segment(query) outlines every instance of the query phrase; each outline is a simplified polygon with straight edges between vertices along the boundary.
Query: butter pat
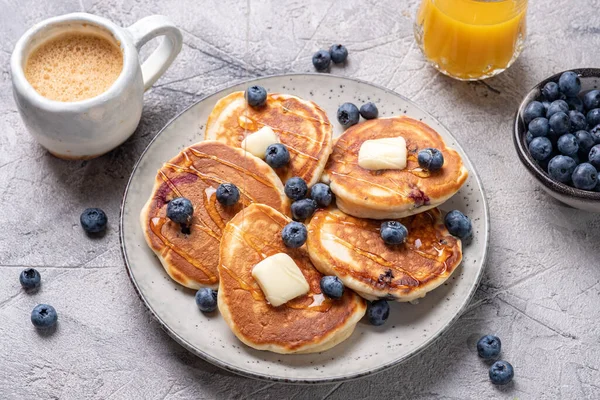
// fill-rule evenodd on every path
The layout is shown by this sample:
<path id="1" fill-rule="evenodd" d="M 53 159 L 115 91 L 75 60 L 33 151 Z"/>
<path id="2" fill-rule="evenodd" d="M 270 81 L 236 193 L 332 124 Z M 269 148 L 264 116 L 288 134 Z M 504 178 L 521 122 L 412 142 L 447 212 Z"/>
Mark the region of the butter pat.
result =
<path id="1" fill-rule="evenodd" d="M 247 136 L 241 143 L 241 147 L 255 156 L 264 159 L 266 154 L 267 147 L 272 144 L 279 143 L 278 137 L 272 129 L 267 126 L 265 126 L 257 131 Z"/>
<path id="2" fill-rule="evenodd" d="M 370 170 L 399 169 L 406 169 L 407 161 L 407 149 L 404 137 L 395 137 L 393 138 L 387 138 L 368 140 L 363 143 L 359 151 L 358 164 L 362 168 Z"/>
<path id="3" fill-rule="evenodd" d="M 253 278 L 257 281 L 269 303 L 276 307 L 281 305 L 297 297 L 308 293 L 309 289 L 308 283 L 293 259 L 288 255 L 284 253 L 278 253 L 267 258 L 255 265 L 252 271 Z"/>

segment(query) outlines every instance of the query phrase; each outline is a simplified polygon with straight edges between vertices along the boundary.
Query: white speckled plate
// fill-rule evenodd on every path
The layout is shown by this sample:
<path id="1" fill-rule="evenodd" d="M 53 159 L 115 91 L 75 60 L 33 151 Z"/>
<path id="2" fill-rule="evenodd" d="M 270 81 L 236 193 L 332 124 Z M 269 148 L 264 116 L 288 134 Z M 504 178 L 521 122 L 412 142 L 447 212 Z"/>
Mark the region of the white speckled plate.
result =
<path id="1" fill-rule="evenodd" d="M 333 124 L 335 134 L 339 135 L 343 130 L 336 120 L 337 107 L 344 102 L 352 102 L 358 105 L 370 100 L 376 103 L 382 116 L 404 114 L 424 121 L 440 133 L 449 145 L 457 149 L 470 173 L 467 184 L 442 208 L 448 210 L 458 208 L 472 218 L 475 234 L 475 240 L 464 249 L 463 263 L 446 283 L 429 294 L 416 305 L 391 303 L 391 316 L 383 327 L 374 327 L 362 321 L 348 340 L 326 352 L 306 355 L 282 355 L 254 350 L 240 343 L 219 315 L 207 317 L 199 312 L 194 301 L 194 292 L 178 285 L 167 276 L 160 263 L 146 244 L 139 222 L 139 214 L 153 187 L 155 175 L 162 163 L 171 158 L 185 147 L 202 140 L 207 118 L 217 100 L 234 91 L 246 90 L 247 83 L 239 84 L 209 96 L 192 106 L 168 124 L 154 139 L 142 155 L 133 172 L 123 199 L 121 219 L 121 241 L 125 262 L 132 281 L 142 300 L 169 334 L 188 350 L 214 364 L 236 373 L 251 377 L 285 382 L 306 383 L 323 383 L 357 378 L 381 371 L 406 360 L 428 346 L 454 322 L 469 302 L 478 285 L 485 261 L 488 241 L 488 212 L 481 183 L 469 159 L 450 133 L 432 116 L 405 98 L 391 91 L 365 82 L 324 74 L 302 74 L 261 78 L 252 82 L 262 85 L 270 92 L 290 93 L 314 101 L 326 110 Z"/>

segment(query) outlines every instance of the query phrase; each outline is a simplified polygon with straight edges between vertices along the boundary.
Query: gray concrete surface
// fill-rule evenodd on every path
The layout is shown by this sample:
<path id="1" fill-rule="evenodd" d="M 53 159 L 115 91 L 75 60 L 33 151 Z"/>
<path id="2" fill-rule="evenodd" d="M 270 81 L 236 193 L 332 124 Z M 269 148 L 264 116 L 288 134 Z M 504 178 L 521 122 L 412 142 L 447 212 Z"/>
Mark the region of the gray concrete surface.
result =
<path id="1" fill-rule="evenodd" d="M 557 399 L 600 398 L 600 267 L 599 262 L 600 216 L 566 208 L 547 197 L 518 162 L 511 141 L 511 122 L 520 97 L 539 80 L 560 70 L 597 65 L 600 54 L 598 0 L 546 2 L 532 1 L 528 15 L 529 35 L 525 51 L 515 65 L 504 74 L 481 83 L 461 83 L 445 77 L 426 65 L 412 38 L 412 23 L 417 1 L 374 0 L 300 1 L 251 1 L 249 45 L 246 49 L 246 2 L 231 0 L 210 1 L 154 0 L 0 0 L 0 399 L 252 399 L 476 399 L 480 398 Z M 336 41 L 347 44 L 351 58 L 346 68 L 333 68 L 332 73 L 364 79 L 393 89 L 425 107 L 455 134 L 476 165 L 486 187 L 491 213 L 490 257 L 483 282 L 468 310 L 445 336 L 421 355 L 387 372 L 357 381 L 333 385 L 302 387 L 255 381 L 232 375 L 192 356 L 170 339 L 144 309 L 127 277 L 120 254 L 117 223 L 121 197 L 131 169 L 145 146 L 167 121 L 201 97 L 247 77 L 279 73 L 312 71 L 311 53 Z M 27 27 L 47 17 L 75 11 L 93 12 L 126 26 L 147 15 L 158 13 L 170 16 L 184 32 L 184 49 L 169 72 L 147 93 L 143 119 L 134 136 L 120 148 L 94 161 L 68 162 L 53 158 L 35 143 L 22 124 L 12 98 L 8 62 L 14 43 Z M 486 365 L 476 357 L 473 344 L 482 333 L 497 333 L 503 340 L 503 357 L 515 366 L 515 384 L 499 390 L 488 382 Z M 85 237 L 78 224 L 79 213 L 88 206 L 103 207 L 111 218 L 106 237 L 94 240 Z M 37 302 L 53 303 L 60 315 L 59 330 L 47 338 L 36 333 L 29 320 L 29 312 Z M 41 292 L 28 296 L 21 291 L 17 278 L 24 266 L 36 266 L 44 276 Z"/>

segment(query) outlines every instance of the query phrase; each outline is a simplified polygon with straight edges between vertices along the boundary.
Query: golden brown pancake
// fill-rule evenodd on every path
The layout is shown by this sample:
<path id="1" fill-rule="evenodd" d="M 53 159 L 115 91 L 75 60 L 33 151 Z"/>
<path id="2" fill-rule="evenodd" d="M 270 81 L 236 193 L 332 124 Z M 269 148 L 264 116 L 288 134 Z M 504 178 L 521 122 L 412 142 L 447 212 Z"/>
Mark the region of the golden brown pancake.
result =
<path id="1" fill-rule="evenodd" d="M 325 169 L 322 180 L 330 184 L 331 189 L 336 196 L 338 208 L 348 214 L 358 217 L 379 219 L 400 218 L 422 212 L 440 205 L 457 192 L 467 179 L 468 173 L 462 162 L 460 155 L 454 150 L 446 146 L 441 136 L 426 124 L 404 116 L 368 120 L 353 126 L 338 138 Z M 406 140 L 408 154 L 407 167 L 401 170 L 393 169 L 374 171 L 361 168 L 358 164 L 358 156 L 361 145 L 367 140 L 394 137 L 401 136 Z M 418 164 L 417 155 L 420 149 L 436 148 L 443 152 L 444 166 L 440 171 L 430 172 L 421 169 Z"/>
<path id="2" fill-rule="evenodd" d="M 287 213 L 288 202 L 284 194 L 282 183 L 270 167 L 261 160 L 239 149 L 215 141 L 205 141 L 187 148 L 167 163 L 158 171 L 153 191 L 141 214 L 141 224 L 148 244 L 157 255 L 166 271 L 175 281 L 187 287 L 195 289 L 206 286 L 216 288 L 218 284 L 218 263 L 220 239 L 227 223 L 233 217 L 243 208 L 253 202 L 264 203 Z M 194 206 L 194 214 L 189 234 L 183 233 L 180 225 L 171 221 L 166 218 L 167 203 L 174 198 L 183 197 L 190 199 Z M 216 199 L 216 189 L 220 184 L 226 182 L 234 183 L 240 191 L 240 201 L 233 206 L 227 207 L 221 205 Z"/>
<path id="3" fill-rule="evenodd" d="M 226 226 L 221 243 L 220 250 L 218 303 L 220 312 L 236 336 L 247 345 L 256 349 L 272 351 L 278 353 L 307 353 L 323 351 L 341 342 L 351 335 L 357 322 L 362 318 L 366 309 L 365 301 L 350 290 L 346 290 L 342 298 L 338 300 L 330 299 L 321 294 L 320 285 L 321 274 L 312 265 L 305 246 L 297 249 L 286 248 L 281 238 L 281 229 L 292 220 L 272 208 L 264 205 L 253 204 L 234 217 Z M 307 295 L 300 296 L 278 307 L 274 307 L 267 302 L 258 284 L 251 275 L 253 267 L 268 256 L 283 252 L 292 257 L 311 287 Z"/>
<path id="4" fill-rule="evenodd" d="M 265 106 L 257 108 L 247 106 L 244 96 L 244 92 L 235 92 L 218 101 L 208 119 L 205 135 L 206 140 L 217 140 L 235 147 L 239 147 L 246 134 L 252 134 L 264 126 L 270 126 L 289 151 L 291 159 L 288 166 L 277 169 L 277 173 L 284 183 L 291 177 L 296 176 L 303 178 L 310 187 L 319 180 L 326 162 L 332 150 L 332 127 L 325 112 L 313 102 L 304 100 L 298 97 L 284 94 L 269 94 Z"/>
<path id="5" fill-rule="evenodd" d="M 451 275 L 462 260 L 462 248 L 460 240 L 450 235 L 444 225 L 440 210 L 434 209 L 399 220 L 408 230 L 408 236 L 405 244 L 393 246 L 386 245 L 380 237 L 380 229 L 381 221 L 355 218 L 335 209 L 317 210 L 308 227 L 307 249 L 314 265 L 322 274 L 338 276 L 346 286 L 354 290 L 368 300 L 383 298 L 401 302 L 410 301 L 421 297 L 441 284 Z"/>

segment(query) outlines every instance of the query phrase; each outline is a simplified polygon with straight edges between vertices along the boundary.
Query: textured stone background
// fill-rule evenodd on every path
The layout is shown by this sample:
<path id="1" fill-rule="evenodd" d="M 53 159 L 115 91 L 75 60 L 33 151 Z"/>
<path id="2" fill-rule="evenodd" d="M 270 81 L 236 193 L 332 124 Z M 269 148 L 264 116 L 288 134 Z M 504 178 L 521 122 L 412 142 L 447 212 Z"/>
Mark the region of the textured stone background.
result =
<path id="1" fill-rule="evenodd" d="M 412 37 L 412 23 L 417 1 L 374 0 L 302 1 L 250 1 L 250 48 L 246 48 L 246 2 L 231 0 L 208 1 L 156 0 L 0 0 L 0 10 L 0 397 L 4 399 L 110 399 L 243 399 L 247 398 L 344 399 L 474 399 L 478 398 L 575 399 L 600 398 L 600 284 L 598 245 L 600 241 L 600 216 L 566 208 L 547 197 L 519 163 L 512 147 L 511 122 L 520 97 L 535 83 L 548 75 L 568 68 L 596 66 L 600 55 L 598 0 L 531 2 L 528 18 L 529 35 L 525 51 L 510 71 L 482 83 L 461 83 L 442 76 L 426 65 Z M 487 192 L 491 215 L 490 256 L 483 282 L 467 312 L 435 345 L 407 363 L 370 378 L 340 384 L 308 387 L 290 386 L 250 380 L 227 373 L 185 352 L 160 329 L 139 301 L 126 274 L 119 249 L 117 221 L 122 193 L 133 165 L 146 145 L 165 123 L 201 97 L 247 77 L 312 70 L 311 54 L 335 41 L 347 44 L 351 58 L 346 68 L 333 68 L 332 73 L 367 80 L 393 89 L 425 107 L 455 134 L 478 168 Z M 75 11 L 95 13 L 126 27 L 144 16 L 157 13 L 169 16 L 183 30 L 185 43 L 181 54 L 166 75 L 147 94 L 142 122 L 132 138 L 115 151 L 94 161 L 68 162 L 52 158 L 29 137 L 12 101 L 8 58 L 17 39 L 31 25 L 47 17 Z M 473 344 L 482 333 L 497 333 L 503 340 L 503 357 L 513 363 L 517 375 L 513 385 L 499 390 L 488 382 L 486 365 L 476 357 Z M 106 209 L 111 225 L 105 238 L 93 240 L 86 237 L 77 223 L 80 212 L 91 205 Z M 49 337 L 39 336 L 28 321 L 31 308 L 38 302 L 52 303 L 59 312 L 59 330 Z M 24 266 L 36 266 L 44 276 L 41 292 L 28 296 L 21 291 L 17 278 Z"/>

